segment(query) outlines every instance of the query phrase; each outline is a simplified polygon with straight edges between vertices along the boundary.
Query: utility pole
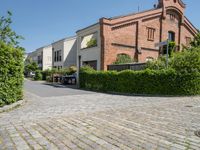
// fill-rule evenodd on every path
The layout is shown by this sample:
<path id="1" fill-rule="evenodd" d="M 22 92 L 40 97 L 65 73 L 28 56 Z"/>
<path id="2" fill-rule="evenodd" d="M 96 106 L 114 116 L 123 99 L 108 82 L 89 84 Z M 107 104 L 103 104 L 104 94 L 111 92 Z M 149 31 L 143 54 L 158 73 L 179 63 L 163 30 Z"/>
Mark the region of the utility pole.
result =
<path id="1" fill-rule="evenodd" d="M 138 4 L 138 14 L 140 11 L 140 6 Z"/>
<path id="2" fill-rule="evenodd" d="M 168 68 L 169 60 L 169 40 L 167 40 L 167 49 L 166 62 L 166 68 Z"/>

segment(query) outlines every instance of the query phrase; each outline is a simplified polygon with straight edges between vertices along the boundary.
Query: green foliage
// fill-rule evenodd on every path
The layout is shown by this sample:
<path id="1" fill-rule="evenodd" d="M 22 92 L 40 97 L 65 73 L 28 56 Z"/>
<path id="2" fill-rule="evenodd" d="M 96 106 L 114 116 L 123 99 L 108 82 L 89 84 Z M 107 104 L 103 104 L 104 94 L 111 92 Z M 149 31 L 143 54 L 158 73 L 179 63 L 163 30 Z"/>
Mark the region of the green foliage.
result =
<path id="1" fill-rule="evenodd" d="M 170 41 L 168 47 L 169 56 L 170 58 L 175 50 L 176 44 L 176 43 L 172 41 Z M 162 53 L 167 54 L 167 46 L 164 46 L 163 49 L 164 52 Z"/>
<path id="2" fill-rule="evenodd" d="M 175 70 L 179 73 L 187 73 L 200 72 L 200 47 L 193 47 L 189 48 L 184 50 L 185 51 L 173 53 L 172 57 L 169 60 L 169 68 L 171 68 Z M 162 56 L 164 57 L 161 57 L 157 60 L 150 62 L 147 63 L 146 68 L 154 70 L 158 70 L 165 69 L 166 67 L 166 57 Z"/>
<path id="3" fill-rule="evenodd" d="M 69 74 L 71 75 L 77 72 L 77 67 L 76 66 L 72 66 L 70 67 L 69 68 Z"/>
<path id="4" fill-rule="evenodd" d="M 11 44 L 15 46 L 19 44 L 18 40 L 21 39 L 23 39 L 23 37 L 16 34 L 15 31 L 12 30 L 10 26 L 12 22 L 11 18 L 12 14 L 12 13 L 8 11 L 7 13 L 7 17 L 2 16 L 1 18 L 0 16 L 0 40 L 7 44 Z"/>
<path id="5" fill-rule="evenodd" d="M 200 31 L 195 37 L 191 43 L 191 46 L 194 47 L 200 47 Z"/>
<path id="6" fill-rule="evenodd" d="M 128 55 L 124 54 L 120 54 L 118 55 L 116 61 L 112 64 L 117 64 L 115 65 L 119 64 L 123 64 L 132 63 L 133 61 L 133 59 Z"/>
<path id="7" fill-rule="evenodd" d="M 0 66 L 1 64 L 0 71 L 0 106 L 4 106 L 3 105 L 12 103 L 18 100 L 22 99 L 23 95 L 23 70 L 24 66 L 23 65 L 24 49 L 22 48 L 16 47 L 18 48 L 13 47 L 13 44 L 6 44 L 4 41 L 0 40 Z"/>
<path id="8" fill-rule="evenodd" d="M 102 72 L 104 71 L 95 71 L 88 69 L 82 68 L 80 74 L 80 87 L 83 88 L 97 91 L 110 92 L 128 93 L 135 94 L 145 94 L 168 95 L 193 95 L 200 94 L 200 73 L 192 73 L 178 74 L 175 70 L 171 69 L 163 70 L 149 70 L 149 69 L 141 71 L 134 71 L 128 70 L 120 72 L 110 71 Z"/>
<path id="9" fill-rule="evenodd" d="M 25 68 L 25 72 L 31 73 L 29 72 L 36 72 L 34 71 L 38 70 L 39 67 L 38 66 L 36 62 L 32 62 L 32 61 L 26 65 Z"/>
<path id="10" fill-rule="evenodd" d="M 151 61 L 148 61 L 146 65 L 146 68 L 153 70 L 161 70 L 166 68 L 166 56 L 161 56 L 159 59 Z"/>
<path id="11" fill-rule="evenodd" d="M 93 38 L 94 39 L 90 39 L 92 40 L 88 41 L 86 45 L 87 45 L 87 48 L 89 48 L 97 46 L 97 40 Z"/>
<path id="12" fill-rule="evenodd" d="M 7 104 L 10 104 L 17 101 L 18 100 L 22 99 L 23 95 L 23 79 L 24 65 L 23 61 L 24 57 L 24 49 L 18 46 L 18 40 L 23 38 L 22 37 L 17 35 L 11 28 L 10 26 L 12 22 L 11 17 L 12 16 L 11 12 L 8 12 L 8 16 L 6 17 L 0 17 L 0 107 Z"/>
<path id="13" fill-rule="evenodd" d="M 174 54 L 174 55 L 171 60 L 170 65 L 170 67 L 174 69 L 178 72 L 183 73 L 200 73 L 200 47 L 192 47 L 192 48 L 185 50 L 185 51 Z"/>
<path id="14" fill-rule="evenodd" d="M 35 81 L 42 80 L 42 75 L 41 70 L 36 70 L 34 79 Z"/>
<path id="15" fill-rule="evenodd" d="M 50 70 L 50 69 L 43 71 L 42 72 L 42 79 L 45 80 L 49 81 L 50 83 L 52 80 L 54 74 L 55 76 L 55 74 L 63 76 L 75 74 L 73 73 L 77 72 L 77 70 L 76 66 L 72 66 L 68 68 L 59 69 L 59 70 L 55 68 L 54 68 Z"/>

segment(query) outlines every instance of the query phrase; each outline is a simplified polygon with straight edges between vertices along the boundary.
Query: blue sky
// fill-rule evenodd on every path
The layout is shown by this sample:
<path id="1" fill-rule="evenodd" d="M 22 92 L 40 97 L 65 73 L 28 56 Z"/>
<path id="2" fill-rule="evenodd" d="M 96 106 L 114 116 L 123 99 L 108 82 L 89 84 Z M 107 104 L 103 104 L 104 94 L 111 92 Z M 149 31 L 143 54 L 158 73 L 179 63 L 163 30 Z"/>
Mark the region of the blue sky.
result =
<path id="1" fill-rule="evenodd" d="M 153 4 L 157 2 L 157 0 L 0 0 L 0 16 L 5 15 L 8 9 L 13 13 L 13 21 L 12 28 L 19 34 L 23 36 L 26 39 L 20 42 L 22 47 L 26 48 L 27 53 L 40 47 L 51 43 L 62 38 L 75 35 L 75 32 L 80 29 L 97 22 L 99 18 L 104 17 L 110 17 L 127 14 L 128 13 L 137 12 L 139 5 L 140 11 L 153 8 Z M 182 0 L 187 4 L 186 15 L 195 26 L 200 30 L 199 8 L 200 4 L 200 0 Z"/>

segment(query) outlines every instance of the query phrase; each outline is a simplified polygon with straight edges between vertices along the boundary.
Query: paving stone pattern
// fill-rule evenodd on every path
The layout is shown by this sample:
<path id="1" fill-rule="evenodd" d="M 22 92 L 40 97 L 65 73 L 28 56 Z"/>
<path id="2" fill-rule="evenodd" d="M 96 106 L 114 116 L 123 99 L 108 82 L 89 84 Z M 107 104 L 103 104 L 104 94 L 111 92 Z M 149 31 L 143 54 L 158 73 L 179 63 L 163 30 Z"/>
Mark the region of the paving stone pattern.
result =
<path id="1" fill-rule="evenodd" d="M 0 114 L 0 150 L 33 150 L 31 149 L 40 150 L 46 149 L 55 150 L 59 149 L 64 150 L 137 150 L 200 150 L 200 138 L 195 136 L 194 132 L 200 129 L 200 97 L 143 97 L 123 96 L 95 93 L 85 93 L 69 95 L 69 93 L 61 96 L 41 97 L 35 94 L 26 90 L 26 96 L 27 102 L 25 105 L 10 112 Z M 25 81 L 30 83 L 31 86 L 31 81 Z M 37 87 L 41 86 L 40 82 Z M 50 88 L 46 85 L 47 90 Z"/>

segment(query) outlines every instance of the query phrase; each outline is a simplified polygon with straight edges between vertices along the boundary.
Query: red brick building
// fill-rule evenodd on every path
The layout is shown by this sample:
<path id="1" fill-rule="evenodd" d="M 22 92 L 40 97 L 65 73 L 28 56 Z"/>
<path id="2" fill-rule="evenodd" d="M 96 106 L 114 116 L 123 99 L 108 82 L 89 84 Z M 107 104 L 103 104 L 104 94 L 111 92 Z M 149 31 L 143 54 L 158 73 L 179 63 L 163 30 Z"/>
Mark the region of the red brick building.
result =
<path id="1" fill-rule="evenodd" d="M 111 18 L 101 18 L 97 24 L 90 26 L 77 32 L 77 36 L 79 39 L 79 44 L 83 43 L 84 35 L 94 35 L 90 38 L 98 38 L 97 43 L 94 47 L 97 47 L 95 55 L 101 55 L 92 58 L 92 54 L 95 50 L 91 50 L 91 47 L 87 47 L 81 48 L 80 45 L 78 49 L 79 65 L 90 64 L 90 63 L 99 70 L 107 70 L 107 65 L 109 65 L 116 61 L 117 56 L 120 54 L 124 54 L 129 55 L 134 58 L 136 62 L 145 62 L 149 59 L 157 59 L 160 54 L 160 49 L 155 47 L 155 43 L 167 40 L 168 39 L 176 42 L 177 48 L 180 52 L 182 45 L 188 45 L 198 31 L 192 24 L 185 16 L 184 13 L 186 6 L 181 0 L 159 0 L 157 5 L 155 5 L 155 8 L 144 12 Z M 91 56 L 87 61 L 87 56 L 91 55 Z M 82 61 L 82 55 L 85 58 Z"/>

